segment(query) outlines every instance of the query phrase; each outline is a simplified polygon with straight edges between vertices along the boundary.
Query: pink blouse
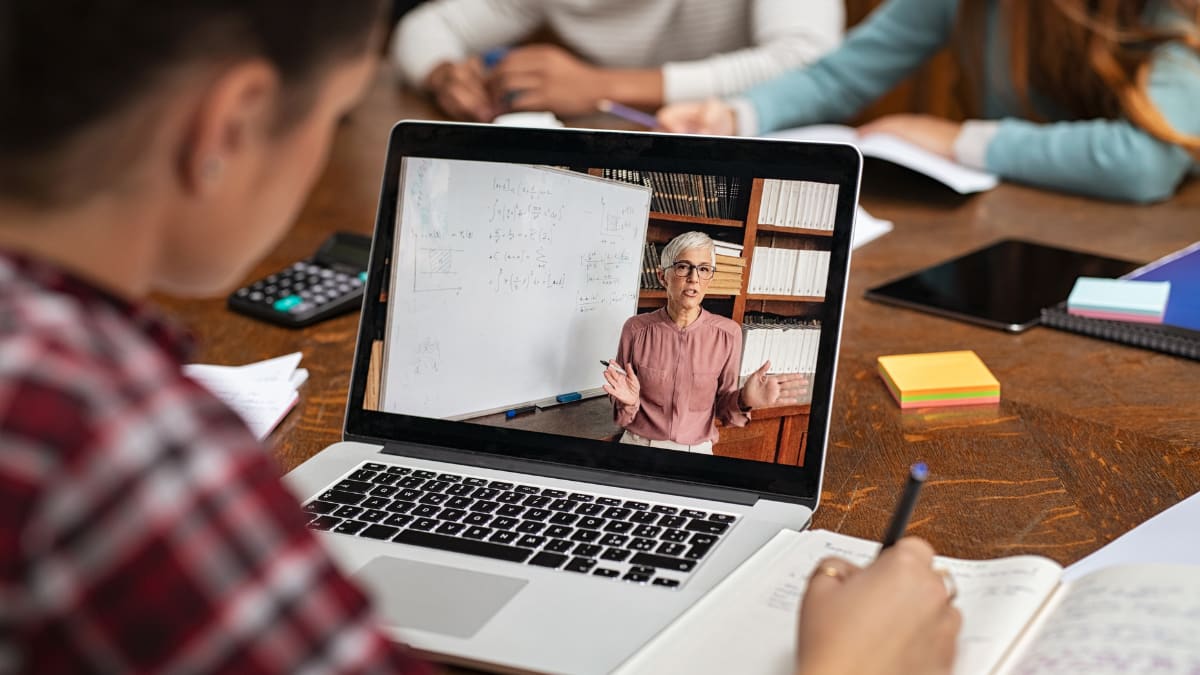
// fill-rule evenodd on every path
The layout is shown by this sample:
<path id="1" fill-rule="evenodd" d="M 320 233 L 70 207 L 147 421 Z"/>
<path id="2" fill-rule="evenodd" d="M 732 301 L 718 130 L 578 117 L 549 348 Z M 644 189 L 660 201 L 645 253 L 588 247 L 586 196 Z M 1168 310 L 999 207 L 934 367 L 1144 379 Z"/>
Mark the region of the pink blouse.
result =
<path id="1" fill-rule="evenodd" d="M 655 312 L 637 315 L 626 321 L 621 334 L 616 361 L 624 368 L 631 363 L 640 383 L 640 402 L 628 407 L 613 399 L 615 423 L 634 433 L 653 440 L 668 440 L 688 445 L 719 440 L 715 419 L 732 426 L 744 426 L 751 417 L 739 407 L 738 375 L 742 345 L 741 327 L 732 320 L 701 310 L 700 316 L 686 328 L 680 329 L 671 319 L 664 308 Z"/>

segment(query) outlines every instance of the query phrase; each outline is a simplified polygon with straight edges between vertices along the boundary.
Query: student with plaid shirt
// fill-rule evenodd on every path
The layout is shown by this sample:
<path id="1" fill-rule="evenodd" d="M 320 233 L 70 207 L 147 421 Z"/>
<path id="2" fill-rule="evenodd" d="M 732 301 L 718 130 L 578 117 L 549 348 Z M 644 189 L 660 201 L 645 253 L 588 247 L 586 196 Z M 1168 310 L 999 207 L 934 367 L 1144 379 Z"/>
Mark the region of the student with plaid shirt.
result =
<path id="1" fill-rule="evenodd" d="M 357 101 L 375 66 L 382 0 L 0 0 L 0 520 L 0 673 L 429 673 L 431 668 L 391 641 L 377 625 L 367 602 L 319 546 L 268 454 L 232 412 L 180 372 L 191 343 L 184 332 L 143 301 L 152 290 L 194 296 L 225 293 L 282 236 L 322 166 L 336 122 Z M 933 554 L 923 542 L 904 540 L 864 571 L 842 561 L 826 561 L 805 599 L 804 615 L 828 619 L 801 622 L 799 672 L 842 673 L 946 672 L 959 620 L 930 564 Z"/>

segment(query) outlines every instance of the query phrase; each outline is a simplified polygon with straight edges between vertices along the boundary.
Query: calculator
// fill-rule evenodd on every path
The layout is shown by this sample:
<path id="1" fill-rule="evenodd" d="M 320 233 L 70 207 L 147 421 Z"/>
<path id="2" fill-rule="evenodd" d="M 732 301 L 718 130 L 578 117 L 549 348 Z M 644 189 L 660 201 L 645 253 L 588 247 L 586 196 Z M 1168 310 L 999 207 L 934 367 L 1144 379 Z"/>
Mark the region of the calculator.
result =
<path id="1" fill-rule="evenodd" d="M 339 231 L 327 239 L 313 256 L 237 290 L 228 297 L 228 306 L 231 310 L 286 327 L 299 328 L 360 308 L 366 277 L 371 241 L 371 237 Z"/>

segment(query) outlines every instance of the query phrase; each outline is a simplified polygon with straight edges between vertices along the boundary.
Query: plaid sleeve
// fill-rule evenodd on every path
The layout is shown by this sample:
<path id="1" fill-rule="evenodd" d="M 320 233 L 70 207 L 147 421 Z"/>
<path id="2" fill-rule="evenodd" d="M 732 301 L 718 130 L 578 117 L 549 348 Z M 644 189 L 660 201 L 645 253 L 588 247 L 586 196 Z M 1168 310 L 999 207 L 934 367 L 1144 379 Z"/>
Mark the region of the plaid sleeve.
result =
<path id="1" fill-rule="evenodd" d="M 365 598 L 335 567 L 305 524 L 299 506 L 279 482 L 276 466 L 231 411 L 173 369 L 123 380 L 64 359 L 48 358 L 23 380 L 6 373 L 0 406 L 0 585 L 0 666 L 40 673 L 124 672 L 187 673 L 429 673 L 431 669 L 389 641 L 376 624 Z"/>

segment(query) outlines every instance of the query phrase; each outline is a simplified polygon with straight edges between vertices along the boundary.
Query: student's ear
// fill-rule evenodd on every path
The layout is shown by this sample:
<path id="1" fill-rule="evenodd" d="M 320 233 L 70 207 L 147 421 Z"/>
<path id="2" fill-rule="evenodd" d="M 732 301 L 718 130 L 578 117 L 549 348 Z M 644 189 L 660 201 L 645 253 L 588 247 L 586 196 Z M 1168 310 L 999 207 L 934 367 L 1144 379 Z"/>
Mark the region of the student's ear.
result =
<path id="1" fill-rule="evenodd" d="M 224 70 L 207 87 L 196 102 L 180 160 L 180 177 L 185 190 L 194 195 L 210 194 L 222 185 L 230 174 L 237 173 L 238 163 L 246 160 L 266 138 L 274 123 L 281 86 L 277 72 L 271 65 L 260 59 L 240 62 Z"/>

